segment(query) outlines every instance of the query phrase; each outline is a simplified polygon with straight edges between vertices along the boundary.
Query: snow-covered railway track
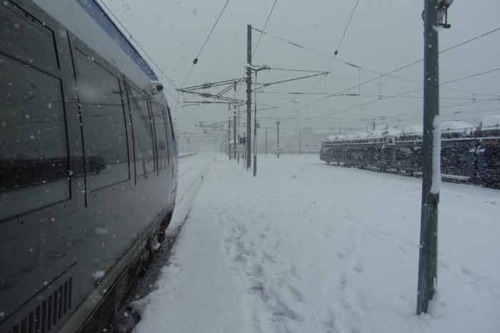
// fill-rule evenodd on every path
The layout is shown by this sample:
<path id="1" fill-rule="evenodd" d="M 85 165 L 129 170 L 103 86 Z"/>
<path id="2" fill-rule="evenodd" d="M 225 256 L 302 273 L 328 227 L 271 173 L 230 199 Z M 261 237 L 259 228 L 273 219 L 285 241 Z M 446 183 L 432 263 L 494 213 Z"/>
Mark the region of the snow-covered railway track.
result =
<path id="1" fill-rule="evenodd" d="M 156 288 L 156 283 L 161 273 L 162 268 L 168 263 L 179 234 L 188 218 L 195 198 L 204 180 L 205 175 L 208 171 L 210 167 L 210 159 L 201 158 L 203 162 L 182 160 L 188 166 L 178 175 L 179 185 L 176 203 L 176 207 L 172 220 L 165 233 L 165 240 L 157 250 L 147 269 L 139 279 L 136 288 L 130 292 L 125 307 L 118 312 L 107 332 L 116 333 L 125 333 L 132 332 L 137 323 L 141 320 L 141 313 L 144 305 L 141 299 L 148 295 L 152 290 Z"/>

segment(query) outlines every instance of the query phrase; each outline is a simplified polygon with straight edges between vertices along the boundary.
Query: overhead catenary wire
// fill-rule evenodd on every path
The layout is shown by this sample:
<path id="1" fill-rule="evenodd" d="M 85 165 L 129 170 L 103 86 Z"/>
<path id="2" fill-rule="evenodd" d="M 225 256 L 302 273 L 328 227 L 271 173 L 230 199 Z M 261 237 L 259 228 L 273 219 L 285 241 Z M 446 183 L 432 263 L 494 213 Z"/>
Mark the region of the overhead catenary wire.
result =
<path id="1" fill-rule="evenodd" d="M 268 15 L 263 28 L 262 30 L 265 31 L 269 22 L 273 12 L 278 0 L 274 0 L 273 4 Z M 262 34 L 261 34 L 255 46 L 253 53 L 255 55 L 258 48 L 260 44 L 262 38 Z"/>
<path id="2" fill-rule="evenodd" d="M 294 112 L 308 108 L 316 104 L 332 97 L 338 94 L 344 93 L 375 81 L 381 78 L 386 77 L 403 70 L 411 67 L 419 63 L 423 62 L 423 59 L 419 59 L 408 64 L 404 65 L 385 73 L 383 73 L 379 76 L 373 78 L 362 82 L 350 87 L 341 90 L 336 92 L 330 96 L 321 97 L 315 100 L 314 101 L 294 110 Z M 500 31 L 500 27 L 488 31 L 482 34 L 476 36 L 460 43 L 444 49 L 439 53 L 441 54 L 445 53 L 489 35 L 495 32 Z M 494 97 L 497 95 L 489 94 L 476 94 L 487 96 Z M 413 92 L 423 90 L 421 89 L 418 89 L 410 91 Z M 478 76 L 475 73 L 474 76 Z M 465 78 L 459 79 L 461 80 Z M 457 80 L 453 81 L 456 82 Z"/>
<path id="3" fill-rule="evenodd" d="M 226 1 L 217 18 L 210 31 L 208 35 L 204 41 L 196 57 L 193 61 L 194 64 L 196 64 L 199 57 L 200 57 L 204 49 L 208 42 L 216 27 L 222 16 L 228 5 L 230 0 L 226 0 Z"/>
<path id="4" fill-rule="evenodd" d="M 313 96 L 317 95 L 328 96 L 334 97 L 334 92 L 309 92 L 287 91 L 256 91 L 260 94 L 277 95 L 286 95 L 309 96 Z M 481 101 L 500 101 L 500 96 L 495 98 L 488 98 L 482 99 L 467 97 L 441 97 L 440 100 L 461 100 L 466 101 L 470 100 Z M 382 95 L 382 98 L 385 99 L 397 98 L 410 99 L 422 100 L 424 98 L 421 96 L 406 96 L 386 95 Z M 335 97 L 358 97 L 361 96 L 357 93 L 344 93 L 335 95 Z M 379 96 L 363 94 L 363 97 L 379 97 Z"/>
<path id="5" fill-rule="evenodd" d="M 328 117 L 331 115 L 341 112 L 345 112 L 350 110 L 355 109 L 372 104 L 377 103 L 384 99 L 377 98 L 366 102 L 345 108 L 334 112 L 330 112 L 323 114 L 318 115 L 305 118 L 308 119 L 306 120 Z M 445 85 L 456 82 L 463 81 L 468 79 L 485 75 L 498 71 L 500 71 L 500 68 L 496 68 L 481 72 L 455 79 L 447 81 L 440 83 L 440 86 Z M 393 98 L 406 95 L 411 93 L 423 91 L 423 88 L 420 88 L 407 91 L 406 91 L 392 95 L 392 99 Z M 496 99 L 492 99 L 493 102 Z"/>
<path id="6" fill-rule="evenodd" d="M 314 70 L 298 69 L 280 68 L 271 66 L 269 70 L 272 71 L 283 71 L 294 72 L 313 73 L 323 73 L 326 71 L 318 70 Z"/>
<path id="7" fill-rule="evenodd" d="M 441 84 L 448 84 L 460 81 L 485 75 L 496 72 L 500 71 L 500 67 L 498 68 L 496 68 L 481 72 L 473 74 L 463 77 L 447 81 L 446 81 Z"/>
<path id="8" fill-rule="evenodd" d="M 304 121 L 321 118 L 326 118 L 330 117 L 339 113 L 346 112 L 353 110 L 383 101 L 389 99 L 381 98 L 376 98 L 365 102 L 354 105 L 349 106 L 344 108 L 313 116 L 306 117 L 303 119 Z M 500 68 L 496 68 L 491 70 L 481 72 L 455 79 L 443 82 L 439 86 L 457 82 L 484 75 L 500 70 Z M 419 88 L 411 90 L 404 91 L 391 96 L 391 98 L 394 98 L 406 95 L 412 93 L 419 92 L 423 90 L 423 88 Z M 500 97 L 497 96 L 497 99 L 483 100 L 480 102 L 496 101 L 500 101 Z M 290 120 L 295 120 L 297 117 L 285 117 L 283 121 Z M 454 105 L 452 106 L 443 106 L 444 109 L 458 106 L 460 105 Z M 464 103 L 459 106 L 464 105 L 477 103 L 478 101 L 468 103 Z M 292 114 L 302 108 L 298 108 L 298 109 L 291 111 Z M 323 101 L 326 98 L 322 98 Z"/>
<path id="9" fill-rule="evenodd" d="M 356 0 L 356 2 L 352 10 L 349 18 L 347 22 L 342 35 L 337 45 L 337 47 L 334 53 L 336 55 L 338 55 L 340 48 L 341 45 L 346 35 L 351 22 L 353 18 L 355 12 L 357 8 L 360 1 L 361 0 Z M 331 63 L 330 66 L 331 68 Z"/>
<path id="10" fill-rule="evenodd" d="M 181 84 L 182 87 L 188 79 L 192 72 L 193 68 L 198 62 L 200 57 L 212 35 L 220 20 L 228 5 L 230 1 L 231 0 L 226 0 L 226 1 L 220 12 L 209 33 L 203 43 L 195 58 L 194 58 L 190 68 L 186 76 L 183 80 Z"/>
<path id="11" fill-rule="evenodd" d="M 331 59 L 331 61 L 336 61 L 342 63 L 347 66 L 373 73 L 378 76 L 362 82 L 360 82 L 348 90 L 358 89 L 362 86 L 386 77 L 417 84 L 422 84 L 422 81 L 407 78 L 395 75 L 394 74 L 423 62 L 423 58 L 407 64 L 385 73 L 377 70 L 355 64 L 338 57 L 334 57 L 324 52 L 319 51 L 301 44 L 259 29 L 253 28 L 257 32 L 267 35 L 282 42 L 293 46 L 317 55 Z M 439 54 L 443 54 L 450 51 L 467 44 L 487 36 L 496 32 L 500 31 L 500 27 L 498 27 L 452 46 L 444 49 Z M 474 92 L 467 91 L 460 89 L 447 87 L 446 90 L 451 90 L 468 94 L 472 94 Z M 318 99 L 319 103 L 323 99 Z M 487 96 L 496 96 L 490 94 Z M 480 93 L 476 93 L 477 95 L 481 95 Z"/>
<path id="12" fill-rule="evenodd" d="M 273 85 L 285 83 L 295 81 L 304 79 L 329 74 L 326 72 L 319 72 L 321 73 L 312 74 L 307 76 L 299 77 L 283 80 L 278 81 L 269 83 L 264 83 L 259 86 L 261 87 L 267 87 Z"/>

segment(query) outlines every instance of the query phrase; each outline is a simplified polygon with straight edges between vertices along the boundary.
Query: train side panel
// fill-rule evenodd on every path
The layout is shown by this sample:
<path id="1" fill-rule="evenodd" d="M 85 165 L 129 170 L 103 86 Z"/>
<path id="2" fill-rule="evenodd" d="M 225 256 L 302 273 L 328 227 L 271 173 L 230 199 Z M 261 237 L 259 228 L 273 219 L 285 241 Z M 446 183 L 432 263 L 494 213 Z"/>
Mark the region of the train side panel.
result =
<path id="1" fill-rule="evenodd" d="M 35 329 L 56 333 L 78 314 L 80 318 L 68 330 L 76 330 L 94 310 L 107 291 L 101 287 L 111 285 L 144 248 L 166 225 L 174 207 L 177 163 L 175 143 L 167 105 L 141 91 L 142 81 L 130 82 L 136 93 L 135 98 L 128 88 L 126 76 L 30 1 L 4 1 L 0 8 L 0 73 L 1 137 L 0 174 L 0 332 L 13 332 Z"/>

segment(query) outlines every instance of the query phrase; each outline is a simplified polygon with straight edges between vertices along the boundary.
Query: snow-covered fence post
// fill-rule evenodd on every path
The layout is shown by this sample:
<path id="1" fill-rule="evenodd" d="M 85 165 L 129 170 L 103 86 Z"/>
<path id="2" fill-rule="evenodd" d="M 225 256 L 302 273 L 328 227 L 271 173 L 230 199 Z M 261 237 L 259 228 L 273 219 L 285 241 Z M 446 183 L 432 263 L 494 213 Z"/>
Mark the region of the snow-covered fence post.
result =
<path id="1" fill-rule="evenodd" d="M 437 280 L 438 216 L 438 210 L 441 176 L 440 172 L 441 136 L 439 125 L 439 41 L 438 31 L 440 27 L 449 28 L 447 20 L 447 10 L 454 0 L 425 0 L 425 9 L 423 13 L 424 25 L 424 122 L 423 145 L 423 170 L 421 216 L 420 244 L 417 305 L 416 314 L 427 312 L 429 301 L 433 299 L 435 285 Z"/>

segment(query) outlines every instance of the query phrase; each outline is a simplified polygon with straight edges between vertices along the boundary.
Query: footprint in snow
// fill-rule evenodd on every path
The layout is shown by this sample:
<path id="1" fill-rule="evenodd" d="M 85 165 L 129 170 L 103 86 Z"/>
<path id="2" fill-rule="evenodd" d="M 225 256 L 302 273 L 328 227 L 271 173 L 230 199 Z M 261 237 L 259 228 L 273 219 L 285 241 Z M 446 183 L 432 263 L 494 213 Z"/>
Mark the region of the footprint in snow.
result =
<path id="1" fill-rule="evenodd" d="M 287 285 L 287 288 L 290 294 L 295 301 L 300 302 L 304 302 L 304 295 L 298 290 L 292 286 L 291 285 Z"/>
<path id="2" fill-rule="evenodd" d="M 359 274 L 361 274 L 363 271 L 363 266 L 361 261 L 357 260 L 353 267 L 354 271 L 358 273 Z"/>
<path id="3" fill-rule="evenodd" d="M 326 333 L 334 333 L 339 331 L 337 325 L 337 319 L 334 311 L 330 310 L 328 314 L 327 319 L 324 323 L 324 326 Z"/>

